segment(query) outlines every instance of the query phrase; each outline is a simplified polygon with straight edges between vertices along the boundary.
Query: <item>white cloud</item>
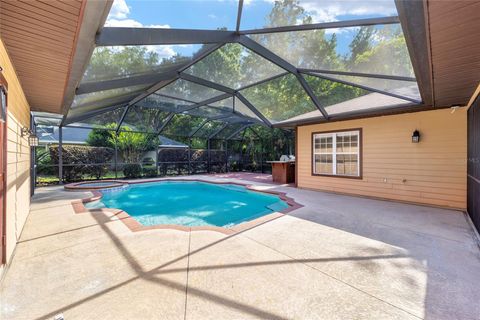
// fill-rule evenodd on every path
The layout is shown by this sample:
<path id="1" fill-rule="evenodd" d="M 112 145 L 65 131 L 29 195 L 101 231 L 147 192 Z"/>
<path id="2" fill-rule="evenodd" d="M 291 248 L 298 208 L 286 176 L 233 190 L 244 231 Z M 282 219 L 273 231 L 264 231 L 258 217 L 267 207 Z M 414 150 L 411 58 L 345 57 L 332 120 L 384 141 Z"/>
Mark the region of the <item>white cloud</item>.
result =
<path id="1" fill-rule="evenodd" d="M 104 26 L 107 27 L 136 27 L 138 28 L 143 27 L 143 24 L 135 20 L 131 19 L 117 20 L 119 19 L 107 19 Z"/>
<path id="2" fill-rule="evenodd" d="M 170 25 L 166 24 L 163 25 L 159 24 L 144 25 L 144 24 L 136 20 L 129 18 L 130 13 L 130 9 L 126 3 L 126 0 L 114 0 L 114 2 L 111 9 L 106 22 L 105 23 L 105 27 L 119 27 L 142 28 L 142 27 L 149 28 L 170 28 Z M 161 59 L 171 57 L 175 55 L 176 53 L 172 46 L 167 45 L 157 46 L 149 45 L 144 47 L 146 47 L 148 51 L 157 53 Z"/>
<path id="3" fill-rule="evenodd" d="M 208 14 L 208 17 L 212 19 L 216 19 L 218 17 L 214 14 Z"/>
<path id="4" fill-rule="evenodd" d="M 160 59 L 169 58 L 175 55 L 176 53 L 172 46 L 164 45 L 166 46 L 146 46 L 147 50 L 151 52 L 156 52 L 158 55 Z"/>
<path id="5" fill-rule="evenodd" d="M 299 0 L 299 5 L 305 9 L 312 17 L 314 23 L 321 22 L 326 22 L 337 21 L 339 16 L 346 15 L 358 16 L 367 15 L 376 15 L 387 16 L 396 14 L 396 8 L 393 0 L 338 0 L 334 1 L 328 0 Z M 252 3 L 261 1 L 273 4 L 276 0 L 244 0 L 244 6 Z"/>
<path id="6" fill-rule="evenodd" d="M 339 16 L 346 15 L 358 16 L 371 15 L 376 15 L 387 16 L 396 14 L 396 8 L 393 0 L 368 0 L 370 1 L 361 0 L 324 1 L 306 0 L 299 3 L 308 13 L 312 15 L 314 22 L 324 22 L 337 21 Z"/>
<path id="7" fill-rule="evenodd" d="M 111 9 L 109 13 L 108 19 L 112 18 L 117 19 L 126 19 L 130 12 L 130 8 L 127 5 L 125 0 L 115 0 L 112 5 Z"/>

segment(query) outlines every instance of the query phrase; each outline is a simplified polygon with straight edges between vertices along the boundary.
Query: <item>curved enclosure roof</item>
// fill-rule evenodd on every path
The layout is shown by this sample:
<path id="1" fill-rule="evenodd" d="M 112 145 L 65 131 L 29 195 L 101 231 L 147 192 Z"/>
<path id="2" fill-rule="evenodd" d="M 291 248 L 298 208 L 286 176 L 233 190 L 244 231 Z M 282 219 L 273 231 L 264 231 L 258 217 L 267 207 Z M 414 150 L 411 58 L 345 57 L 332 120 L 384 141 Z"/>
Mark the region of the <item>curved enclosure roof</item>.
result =
<path id="1" fill-rule="evenodd" d="M 227 138 L 252 125 L 285 126 L 307 119 L 328 120 L 345 116 L 366 114 L 373 111 L 416 107 L 423 104 L 425 95 L 417 83 L 418 70 L 414 69 L 404 33 L 405 25 L 398 15 L 398 8 L 393 0 L 358 1 L 316 1 L 312 0 L 254 1 L 141 1 L 115 0 L 104 28 L 96 38 L 95 47 L 73 101 L 61 124 L 65 126 L 79 124 L 120 131 L 125 130 L 192 137 L 213 137 L 220 134 Z M 145 13 L 146 9 L 157 15 Z"/>

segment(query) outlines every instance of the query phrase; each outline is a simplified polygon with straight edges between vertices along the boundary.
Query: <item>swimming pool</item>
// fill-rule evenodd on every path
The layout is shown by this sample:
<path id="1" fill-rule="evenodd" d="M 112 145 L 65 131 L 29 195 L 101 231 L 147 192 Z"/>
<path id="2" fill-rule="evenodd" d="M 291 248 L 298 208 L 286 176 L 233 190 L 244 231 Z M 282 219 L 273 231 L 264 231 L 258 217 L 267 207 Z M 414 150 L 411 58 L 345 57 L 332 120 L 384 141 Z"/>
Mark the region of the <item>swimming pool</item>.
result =
<path id="1" fill-rule="evenodd" d="M 229 227 L 244 222 L 249 221 L 274 212 L 286 209 L 289 205 L 276 195 L 252 191 L 243 186 L 228 184 L 215 184 L 193 181 L 163 181 L 158 182 L 135 184 L 119 190 L 102 190 L 102 199 L 85 204 L 86 209 L 101 208 L 114 208 L 123 210 L 144 226 L 151 226 L 161 224 L 189 226 L 206 226 Z"/>

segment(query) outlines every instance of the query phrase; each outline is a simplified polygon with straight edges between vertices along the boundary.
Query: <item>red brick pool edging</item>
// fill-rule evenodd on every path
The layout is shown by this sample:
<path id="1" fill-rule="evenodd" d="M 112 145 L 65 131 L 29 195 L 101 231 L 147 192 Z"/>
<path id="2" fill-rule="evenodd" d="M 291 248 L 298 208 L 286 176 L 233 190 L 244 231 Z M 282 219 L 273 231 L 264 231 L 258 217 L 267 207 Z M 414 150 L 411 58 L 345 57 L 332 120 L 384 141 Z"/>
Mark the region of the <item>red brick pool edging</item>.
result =
<path id="1" fill-rule="evenodd" d="M 89 209 L 84 206 L 85 203 L 96 201 L 101 199 L 103 195 L 97 188 L 90 188 L 93 195 L 92 197 L 72 201 L 72 206 L 76 214 L 84 213 L 107 212 L 112 213 L 121 221 L 133 232 L 157 229 L 172 229 L 182 231 L 214 231 L 229 235 L 239 232 L 278 218 L 286 214 L 303 206 L 295 201 L 294 199 L 289 197 L 283 192 L 267 190 L 260 190 L 256 189 L 251 185 L 243 184 L 235 182 L 224 182 L 210 181 L 198 179 L 158 179 L 154 180 L 124 182 L 127 184 L 136 184 L 167 181 L 192 181 L 215 184 L 221 184 L 238 185 L 244 187 L 248 190 L 276 195 L 288 204 L 288 207 L 278 212 L 274 212 L 249 221 L 244 222 L 229 228 L 210 226 L 197 226 L 189 227 L 178 225 L 161 224 L 150 226 L 145 226 L 141 224 L 126 212 L 120 209 L 109 208 Z M 80 190 L 86 190 L 86 188 Z"/>

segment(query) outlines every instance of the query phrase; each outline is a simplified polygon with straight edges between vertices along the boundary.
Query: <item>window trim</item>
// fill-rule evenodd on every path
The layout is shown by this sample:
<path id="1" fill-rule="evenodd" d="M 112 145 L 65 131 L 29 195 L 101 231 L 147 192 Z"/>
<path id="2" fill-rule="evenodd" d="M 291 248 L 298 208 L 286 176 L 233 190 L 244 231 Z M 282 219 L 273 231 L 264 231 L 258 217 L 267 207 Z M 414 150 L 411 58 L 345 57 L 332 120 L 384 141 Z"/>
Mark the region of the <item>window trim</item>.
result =
<path id="1" fill-rule="evenodd" d="M 311 176 L 318 176 L 336 178 L 341 178 L 361 180 L 363 179 L 363 132 L 362 128 L 348 128 L 344 129 L 325 131 L 315 131 L 311 133 Z M 320 134 L 324 134 L 344 132 L 349 132 L 351 131 L 358 131 L 359 135 L 359 146 L 358 144 L 359 150 L 358 154 L 359 156 L 359 175 L 357 176 L 331 174 L 315 173 L 314 168 L 315 165 L 314 140 L 315 135 Z"/>

